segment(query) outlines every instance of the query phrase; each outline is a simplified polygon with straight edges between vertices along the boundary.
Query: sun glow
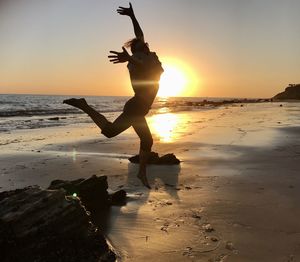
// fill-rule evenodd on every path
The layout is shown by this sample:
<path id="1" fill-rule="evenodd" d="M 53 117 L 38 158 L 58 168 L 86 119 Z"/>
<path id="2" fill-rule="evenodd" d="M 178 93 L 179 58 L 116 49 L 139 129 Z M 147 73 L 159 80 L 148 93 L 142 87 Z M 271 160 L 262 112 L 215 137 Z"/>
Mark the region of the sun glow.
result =
<path id="1" fill-rule="evenodd" d="M 177 68 L 171 65 L 164 65 L 164 72 L 161 77 L 160 82 L 160 88 L 158 94 L 158 96 L 163 96 L 161 97 L 170 96 L 176 96 L 180 94 L 185 87 L 187 82 L 185 75 Z"/>
<path id="2" fill-rule="evenodd" d="M 189 67 L 178 60 L 170 58 L 161 58 L 162 64 L 164 72 L 161 76 L 160 83 L 160 87 L 158 92 L 158 96 L 162 97 L 183 96 L 191 96 L 195 90 L 197 82 L 197 79 L 195 75 Z"/>
<path id="3" fill-rule="evenodd" d="M 177 114 L 168 113 L 166 114 L 159 114 L 152 116 L 152 117 L 150 121 L 150 127 L 153 132 L 154 130 L 154 134 L 163 142 L 172 142 L 175 138 L 176 140 L 176 134 L 175 130 L 177 126 L 179 120 Z"/>

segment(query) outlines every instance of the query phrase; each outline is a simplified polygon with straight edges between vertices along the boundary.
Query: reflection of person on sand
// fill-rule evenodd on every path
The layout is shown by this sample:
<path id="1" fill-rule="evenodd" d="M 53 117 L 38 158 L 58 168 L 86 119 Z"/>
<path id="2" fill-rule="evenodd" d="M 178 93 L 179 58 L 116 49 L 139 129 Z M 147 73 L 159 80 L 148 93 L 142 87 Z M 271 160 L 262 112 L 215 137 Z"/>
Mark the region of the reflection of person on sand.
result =
<path id="1" fill-rule="evenodd" d="M 78 99 L 73 98 L 63 101 L 65 103 L 78 108 L 87 113 L 100 129 L 105 136 L 109 138 L 116 136 L 132 126 L 140 139 L 140 163 L 138 177 L 144 185 L 150 188 L 146 174 L 146 165 L 153 142 L 152 136 L 146 121 L 145 116 L 149 111 L 158 91 L 160 75 L 162 74 L 163 70 L 157 56 L 154 52 L 150 52 L 148 45 L 144 40 L 143 32 L 134 14 L 131 4 L 129 8 L 120 7 L 117 11 L 120 15 L 126 15 L 130 17 L 132 21 L 136 38 L 135 38 L 124 44 L 131 49 L 132 54 L 131 57 L 123 46 L 123 52 L 110 51 L 113 55 L 109 56 L 111 62 L 116 63 L 121 63 L 128 62 L 127 66 L 130 74 L 131 83 L 135 94 L 133 98 L 126 102 L 122 113 L 114 122 L 110 122 L 101 114 L 96 111 L 91 107 L 87 103 L 84 98 Z"/>

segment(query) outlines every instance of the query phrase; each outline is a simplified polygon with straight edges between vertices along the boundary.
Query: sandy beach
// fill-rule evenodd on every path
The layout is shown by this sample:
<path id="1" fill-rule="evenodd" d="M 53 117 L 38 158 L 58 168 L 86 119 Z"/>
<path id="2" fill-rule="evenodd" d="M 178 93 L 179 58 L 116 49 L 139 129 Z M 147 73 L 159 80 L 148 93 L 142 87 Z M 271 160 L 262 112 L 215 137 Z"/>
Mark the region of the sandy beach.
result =
<path id="1" fill-rule="evenodd" d="M 136 177 L 137 165 L 129 163 L 128 158 L 138 152 L 139 141 L 133 130 L 129 129 L 119 137 L 108 139 L 102 136 L 99 131 L 92 123 L 28 130 L 20 130 L 2 133 L 0 140 L 0 191 L 8 190 L 36 184 L 46 189 L 53 179 L 71 180 L 78 178 L 87 178 L 93 175 L 107 175 L 110 190 L 114 191 L 123 188 L 128 194 L 128 201 L 126 206 L 111 208 L 105 232 L 118 254 L 120 261 L 231 261 L 292 262 L 300 260 L 300 179 L 299 175 L 300 147 L 300 103 L 254 103 L 229 105 L 210 110 L 155 114 L 147 119 L 154 136 L 154 151 L 160 154 L 173 153 L 183 162 L 178 166 L 148 166 L 148 174 L 152 190 L 145 189 Z"/>

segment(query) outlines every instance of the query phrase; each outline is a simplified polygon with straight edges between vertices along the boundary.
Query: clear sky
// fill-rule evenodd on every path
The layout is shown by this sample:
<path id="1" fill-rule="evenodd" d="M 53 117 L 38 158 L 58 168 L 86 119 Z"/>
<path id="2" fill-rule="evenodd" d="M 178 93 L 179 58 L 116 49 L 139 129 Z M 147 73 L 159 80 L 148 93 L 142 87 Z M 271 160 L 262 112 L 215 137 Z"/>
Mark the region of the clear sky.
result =
<path id="1" fill-rule="evenodd" d="M 300 0 L 141 0 L 131 0 L 134 10 L 152 50 L 156 52 L 162 61 L 174 61 L 178 69 L 188 68 L 191 83 L 181 95 L 196 96 L 241 97 L 270 97 L 277 93 L 290 83 L 300 83 Z M 132 95 L 126 64 L 112 65 L 107 58 L 109 50 L 120 50 L 123 43 L 134 36 L 130 18 L 116 14 L 117 6 L 128 6 L 128 1 L 114 0 L 0 0 L 0 93 L 22 93 L 84 95 Z"/>

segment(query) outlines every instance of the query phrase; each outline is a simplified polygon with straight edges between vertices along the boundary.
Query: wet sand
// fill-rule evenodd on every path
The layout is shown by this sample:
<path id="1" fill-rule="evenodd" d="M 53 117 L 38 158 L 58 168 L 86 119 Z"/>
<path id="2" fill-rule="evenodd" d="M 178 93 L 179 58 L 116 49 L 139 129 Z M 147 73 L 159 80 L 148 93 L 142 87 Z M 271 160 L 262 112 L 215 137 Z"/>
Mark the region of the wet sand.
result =
<path id="1" fill-rule="evenodd" d="M 36 184 L 46 188 L 53 179 L 72 179 L 97 175 L 107 175 L 109 184 L 111 190 L 125 189 L 128 193 L 129 199 L 126 206 L 112 208 L 106 233 L 123 261 L 288 261 L 298 261 L 300 257 L 300 181 L 299 172 L 300 150 L 300 103 L 283 103 L 281 108 L 278 103 L 261 103 L 257 104 L 232 105 L 205 111 L 173 113 L 150 116 L 148 120 L 155 139 L 153 150 L 162 154 L 173 152 L 182 161 L 180 166 L 148 166 L 148 172 L 152 190 L 145 189 L 136 178 L 137 165 L 128 163 L 128 157 L 138 152 L 138 139 L 131 128 L 119 137 L 108 140 L 100 135 L 98 129 L 91 124 L 54 128 L 22 131 L 1 134 L 0 145 L 0 191 Z"/>

